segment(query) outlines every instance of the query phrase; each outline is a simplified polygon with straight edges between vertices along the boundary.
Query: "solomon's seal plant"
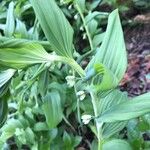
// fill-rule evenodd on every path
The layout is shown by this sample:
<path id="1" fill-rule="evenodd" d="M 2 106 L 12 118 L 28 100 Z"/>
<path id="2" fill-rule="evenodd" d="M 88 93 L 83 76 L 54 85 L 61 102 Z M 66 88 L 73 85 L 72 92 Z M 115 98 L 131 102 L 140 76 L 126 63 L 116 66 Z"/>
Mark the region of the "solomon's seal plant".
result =
<path id="1" fill-rule="evenodd" d="M 14 9 L 14 4 L 12 1 L 9 5 L 4 28 L 1 28 L 4 34 L 0 36 L 0 115 L 0 123 L 1 127 L 0 142 L 0 149 L 7 147 L 6 140 L 13 136 L 19 148 L 26 144 L 31 150 L 56 150 L 58 149 L 71 150 L 78 146 L 82 139 L 85 125 L 95 134 L 92 144 L 88 146 L 95 150 L 109 150 L 114 149 L 131 150 L 132 148 L 128 142 L 119 137 L 119 133 L 127 124 L 129 120 L 143 115 L 150 112 L 150 92 L 137 97 L 129 98 L 126 92 L 121 92 L 118 87 L 120 82 L 123 77 L 127 67 L 127 56 L 122 29 L 118 12 L 118 9 L 109 14 L 95 11 L 89 13 L 86 17 L 84 16 L 85 8 L 85 3 L 81 0 L 76 0 L 62 1 L 65 3 L 70 3 L 75 8 L 77 12 L 76 16 L 82 20 L 82 29 L 88 40 L 90 49 L 84 55 L 77 55 L 76 45 L 74 43 L 74 30 L 62 11 L 58 6 L 54 0 L 31 0 L 27 7 L 34 10 L 35 19 L 34 26 L 27 32 L 23 23 L 15 20 Z M 107 28 L 105 33 L 99 33 L 98 26 L 95 18 L 101 16 L 108 17 L 108 23 Z M 38 33 L 39 28 L 41 27 L 47 41 L 39 39 Z M 90 58 L 86 67 L 82 67 L 82 63 L 86 57 Z M 90 7 L 92 11 L 98 5 L 99 1 Z M 16 11 L 24 11 L 19 9 L 17 4 Z M 69 128 L 67 131 L 66 124 Z"/>

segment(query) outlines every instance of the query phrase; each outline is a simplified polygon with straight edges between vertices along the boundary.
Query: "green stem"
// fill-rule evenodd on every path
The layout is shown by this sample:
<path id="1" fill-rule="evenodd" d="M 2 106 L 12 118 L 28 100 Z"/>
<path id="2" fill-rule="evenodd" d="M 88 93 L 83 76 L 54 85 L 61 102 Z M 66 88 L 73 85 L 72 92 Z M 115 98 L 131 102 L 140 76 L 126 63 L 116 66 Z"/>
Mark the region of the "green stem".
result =
<path id="1" fill-rule="evenodd" d="M 81 67 L 74 59 L 61 56 L 54 55 L 50 55 L 49 53 L 49 58 L 48 56 L 49 61 L 57 61 L 65 63 L 69 65 L 82 77 L 86 76 L 85 75 L 85 72 Z"/>
<path id="2" fill-rule="evenodd" d="M 102 141 L 98 140 L 98 150 L 102 150 L 102 147 L 101 142 Z"/>
<path id="3" fill-rule="evenodd" d="M 87 52 L 78 58 L 77 61 L 78 63 L 82 63 L 81 62 L 85 57 L 86 59 L 89 55 L 93 54 L 93 52 L 95 51 L 91 50 Z"/>
<path id="4" fill-rule="evenodd" d="M 95 91 L 91 90 L 90 91 L 91 99 L 93 107 L 94 112 L 94 116 L 96 117 L 94 118 L 97 118 L 99 114 L 98 115 L 97 102 L 97 97 Z M 100 123 L 95 119 L 95 121 L 97 131 L 98 145 L 98 150 L 101 150 L 102 149 L 101 146 L 102 148 L 101 143 L 101 133 L 102 123 Z"/>
<path id="5" fill-rule="evenodd" d="M 70 128 L 74 131 L 72 132 L 76 133 L 76 130 L 75 129 L 67 119 L 63 113 L 63 119 L 68 126 L 70 126 Z"/>
<path id="6" fill-rule="evenodd" d="M 81 119 L 80 106 L 80 101 L 78 97 L 76 95 L 77 101 L 77 116 L 79 124 L 81 125 Z M 75 94 L 77 94 L 77 89 L 75 84 L 74 87 Z M 75 73 L 73 69 L 73 74 L 75 77 Z"/>
<path id="7" fill-rule="evenodd" d="M 77 3 L 76 1 L 75 6 L 81 17 L 83 24 L 84 27 L 88 38 L 91 50 L 93 50 L 94 49 L 91 37 L 88 27 L 85 20 L 84 16 L 80 7 L 78 4 L 78 1 Z"/>

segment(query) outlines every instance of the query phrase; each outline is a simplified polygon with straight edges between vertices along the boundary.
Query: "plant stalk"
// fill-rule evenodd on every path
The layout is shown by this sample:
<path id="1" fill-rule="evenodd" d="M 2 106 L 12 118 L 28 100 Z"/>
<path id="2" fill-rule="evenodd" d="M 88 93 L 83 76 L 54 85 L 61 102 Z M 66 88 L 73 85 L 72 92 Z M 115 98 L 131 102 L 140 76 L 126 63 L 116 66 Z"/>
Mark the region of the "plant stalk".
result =
<path id="1" fill-rule="evenodd" d="M 48 59 L 50 61 L 57 61 L 62 62 L 71 66 L 80 76 L 80 77 L 84 77 L 85 76 L 85 72 L 81 67 L 74 59 L 66 57 L 54 55 L 50 55 L 50 53 Z"/>
<path id="2" fill-rule="evenodd" d="M 84 27 L 88 38 L 91 50 L 95 49 L 94 48 L 91 37 L 88 27 L 85 20 L 84 16 L 80 7 L 77 1 L 75 4 L 75 6 L 81 17 L 83 24 Z"/>
<path id="3" fill-rule="evenodd" d="M 81 119 L 80 106 L 80 101 L 78 97 L 76 95 L 77 101 L 77 116 L 79 124 L 81 125 Z M 74 87 L 75 95 L 77 93 L 77 89 L 75 84 Z M 73 69 L 73 76 L 75 76 L 75 71 Z"/>
<path id="4" fill-rule="evenodd" d="M 97 101 L 97 99 L 95 91 L 91 90 L 90 91 L 91 99 L 93 107 L 94 113 L 95 118 L 96 118 L 98 117 Z M 101 139 L 101 133 L 102 123 L 100 123 L 95 119 L 95 121 L 97 131 L 98 145 L 98 150 L 102 150 Z"/>

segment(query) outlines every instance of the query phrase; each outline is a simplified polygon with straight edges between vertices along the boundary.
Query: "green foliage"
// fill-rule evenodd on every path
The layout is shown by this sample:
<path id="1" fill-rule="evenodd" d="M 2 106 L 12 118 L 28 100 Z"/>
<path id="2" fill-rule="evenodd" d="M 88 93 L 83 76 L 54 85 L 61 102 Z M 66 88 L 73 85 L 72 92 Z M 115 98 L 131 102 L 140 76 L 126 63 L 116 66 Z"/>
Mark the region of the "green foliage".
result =
<path id="1" fill-rule="evenodd" d="M 132 150 L 132 149 L 129 144 L 125 141 L 117 139 L 118 140 L 115 139 L 110 141 L 109 141 L 105 143 L 104 144 L 102 148 L 102 149 L 107 150 L 111 150 L 113 146 L 113 149 L 115 150 L 120 150 L 120 148 L 123 150 Z"/>
<path id="2" fill-rule="evenodd" d="M 56 4 L 54 0 L 44 0 L 46 1 L 41 0 L 35 1 L 37 0 L 31 0 L 31 3 L 39 20 L 41 26 L 51 46 L 52 50 L 56 51 L 57 54 L 68 57 L 72 57 L 73 49 L 72 43 L 73 37 L 73 32 L 72 28 L 62 12 Z"/>
<path id="3" fill-rule="evenodd" d="M 100 4 L 100 0 L 91 2 L 83 0 L 65 0 L 60 3 L 59 1 L 49 0 L 13 1 L 7 0 L 0 3 L 0 78 L 0 149 L 10 149 L 12 148 L 8 141 L 13 141 L 15 149 L 24 149 L 24 146 L 32 150 L 58 150 L 62 149 L 67 150 L 82 149 L 82 143 L 86 143 L 91 150 L 107 150 L 112 149 L 117 150 L 121 149 L 126 150 L 136 149 L 137 150 L 149 148 L 150 144 L 143 139 L 143 133 L 149 134 L 150 124 L 149 116 L 150 108 L 150 94 L 148 93 L 133 98 L 129 98 L 126 93 L 119 90 L 118 86 L 123 77 L 127 67 L 127 57 L 123 34 L 119 14 L 117 9 L 110 13 L 97 11 L 96 8 Z M 108 19 L 108 24 L 105 32 L 102 27 L 102 22 Z M 111 2 L 116 6 L 116 1 Z M 90 136 L 90 140 L 85 138 Z M 128 136 L 125 140 L 124 135 Z M 126 135 L 123 131 L 127 131 Z"/>
<path id="4" fill-rule="evenodd" d="M 94 67 L 94 64 L 98 64 L 102 63 L 106 69 L 102 78 L 101 85 L 100 82 L 96 82 L 97 85 L 98 83 L 98 89 L 103 90 L 110 89 L 116 87 L 122 78 L 126 70 L 127 64 L 127 59 L 125 46 L 122 29 L 120 22 L 120 20 L 118 14 L 118 10 L 115 10 L 115 11 L 111 13 L 108 20 L 108 24 L 104 39 L 103 40 L 101 47 L 97 49 L 97 52 L 93 59 L 92 59 L 88 65 L 87 70 L 89 70 Z M 97 77 L 95 78 L 98 78 L 98 74 Z"/>
<path id="5" fill-rule="evenodd" d="M 52 91 L 52 92 L 47 94 L 44 98 L 43 101 L 44 101 L 43 108 L 44 113 L 46 117 L 46 121 L 50 129 L 53 128 L 54 128 L 61 122 L 63 114 L 62 113 L 61 102 L 59 93 L 56 91 Z"/>
<path id="6" fill-rule="evenodd" d="M 99 119 L 99 121 L 106 122 L 113 122 L 121 120 L 128 120 L 134 118 L 135 118 L 149 112 L 150 108 L 150 104 L 148 103 L 150 103 L 149 99 L 150 97 L 150 93 L 147 93 L 142 95 L 132 99 L 133 100 L 122 102 L 124 103 L 117 104 L 110 108 L 110 109 L 103 113 Z M 142 101 L 143 99 L 144 101 L 144 102 Z"/>
<path id="7" fill-rule="evenodd" d="M 37 44 L 32 43 L 24 43 L 26 44 L 21 44 L 15 47 L 3 48 L 5 47 L 0 48 L 0 59 L 1 65 L 2 65 L 13 68 L 18 69 L 26 67 L 30 65 L 36 64 L 39 63 L 43 63 L 48 62 L 49 58 L 49 57 L 48 53 L 44 50 L 42 46 Z"/>
<path id="8" fill-rule="evenodd" d="M 11 37 L 14 32 L 15 25 L 14 16 L 14 2 L 11 2 L 9 5 L 7 13 L 7 17 L 6 21 L 5 30 L 4 29 L 5 36 L 10 37 Z"/>

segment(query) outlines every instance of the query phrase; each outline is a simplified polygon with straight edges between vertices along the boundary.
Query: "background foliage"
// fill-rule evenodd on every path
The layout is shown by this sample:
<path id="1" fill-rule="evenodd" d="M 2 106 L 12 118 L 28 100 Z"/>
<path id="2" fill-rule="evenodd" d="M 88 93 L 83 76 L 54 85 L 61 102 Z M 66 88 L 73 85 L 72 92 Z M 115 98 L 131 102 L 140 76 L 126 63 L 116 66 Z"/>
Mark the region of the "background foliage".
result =
<path id="1" fill-rule="evenodd" d="M 26 0 L 13 1 L 5 0 L 0 3 L 0 72 L 0 121 L 1 125 L 0 134 L 0 149 L 6 149 L 56 150 L 62 149 L 66 150 L 79 149 L 83 148 L 88 149 L 97 149 L 98 145 L 97 140 L 99 136 L 97 125 L 95 126 L 95 119 L 97 124 L 104 122 L 101 133 L 105 143 L 102 149 L 107 150 L 113 148 L 117 150 L 117 147 L 127 150 L 133 149 L 137 150 L 150 148 L 149 141 L 144 140 L 143 136 L 149 136 L 150 123 L 149 118 L 149 113 L 139 118 L 139 116 L 149 112 L 150 108 L 149 93 L 132 99 L 129 103 L 127 93 L 119 91 L 118 85 L 124 75 L 127 65 L 127 59 L 125 45 L 123 38 L 121 25 L 117 9 L 110 14 L 111 10 L 118 8 L 123 18 L 127 12 L 133 8 L 143 11 L 147 11 L 150 6 L 149 1 L 144 0 L 140 1 L 137 0 L 124 2 L 117 0 L 91 1 L 77 0 L 74 4 L 71 0 L 57 1 L 57 4 L 53 1 L 48 0 L 42 1 L 31 0 L 30 2 Z M 91 97 L 96 97 L 98 99 L 96 104 L 99 108 L 95 114 L 92 105 Z M 90 118 L 87 126 L 83 124 L 84 120 L 81 116 L 88 114 L 97 118 Z M 136 21 L 131 22 L 127 16 L 122 22 L 124 26 L 136 24 Z M 81 68 L 73 69 L 69 67 L 76 68 L 76 62 L 83 68 L 85 68 L 85 73 Z M 96 89 L 96 95 L 87 85 L 91 84 L 94 85 L 93 89 Z M 80 81 L 83 76 L 85 81 Z"/>

